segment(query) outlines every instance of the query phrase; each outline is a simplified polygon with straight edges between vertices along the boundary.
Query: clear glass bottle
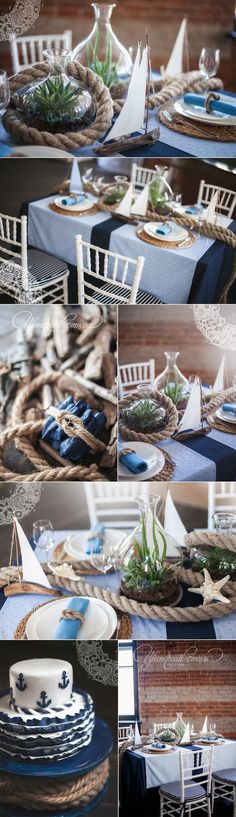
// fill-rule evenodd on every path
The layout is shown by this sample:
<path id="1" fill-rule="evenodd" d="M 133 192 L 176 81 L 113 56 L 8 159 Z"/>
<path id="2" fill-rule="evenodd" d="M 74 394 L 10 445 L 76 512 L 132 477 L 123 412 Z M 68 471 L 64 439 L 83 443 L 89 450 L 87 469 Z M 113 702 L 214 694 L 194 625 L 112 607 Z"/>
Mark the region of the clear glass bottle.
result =
<path id="1" fill-rule="evenodd" d="M 85 84 L 68 74 L 68 63 L 71 58 L 71 54 L 63 49 L 44 51 L 44 56 L 49 65 L 49 71 L 48 75 L 19 89 L 15 94 L 15 102 L 17 110 L 21 112 L 26 123 L 40 130 L 47 130 L 53 133 L 60 132 L 62 133 L 71 130 L 77 131 L 90 125 L 94 119 L 96 111 L 95 103 L 90 91 Z"/>
<path id="2" fill-rule="evenodd" d="M 229 573 L 231 580 L 235 580 L 236 576 L 236 554 L 232 551 L 226 548 L 225 549 L 217 547 L 217 545 L 211 545 L 207 547 L 199 546 L 193 549 L 192 555 L 193 557 L 193 569 L 198 571 L 207 568 L 213 580 L 218 580 L 224 577 Z M 216 512 L 212 518 L 214 523 L 215 531 L 222 536 L 225 534 L 236 534 L 236 515 L 226 511 L 224 512 Z"/>
<path id="3" fill-rule="evenodd" d="M 186 377 L 181 372 L 178 367 L 177 360 L 180 352 L 169 351 L 165 351 L 166 361 L 166 367 L 157 377 L 154 384 L 155 389 L 159 391 L 163 391 L 166 395 L 170 397 L 175 404 L 185 395 L 189 393 L 189 383 Z"/>
<path id="4" fill-rule="evenodd" d="M 177 712 L 176 715 L 176 720 L 173 725 L 173 726 L 176 730 L 181 738 L 182 738 L 185 732 L 186 726 L 182 716 L 182 712 Z"/>
<path id="5" fill-rule="evenodd" d="M 150 185 L 149 192 L 150 199 L 152 207 L 156 210 L 160 209 L 172 201 L 173 193 L 170 185 L 167 180 L 168 168 L 164 168 L 156 165 L 155 167 L 156 175 Z"/>
<path id="6" fill-rule="evenodd" d="M 88 67 L 100 76 L 109 89 L 116 89 L 119 95 L 119 85 L 127 84 L 130 78 L 132 70 L 132 61 L 131 56 L 128 51 L 120 42 L 114 33 L 111 24 L 111 15 L 117 4 L 91 3 L 96 18 L 91 32 L 87 38 L 80 42 L 74 50 L 72 56 L 72 60 L 77 60 L 82 64 Z"/>

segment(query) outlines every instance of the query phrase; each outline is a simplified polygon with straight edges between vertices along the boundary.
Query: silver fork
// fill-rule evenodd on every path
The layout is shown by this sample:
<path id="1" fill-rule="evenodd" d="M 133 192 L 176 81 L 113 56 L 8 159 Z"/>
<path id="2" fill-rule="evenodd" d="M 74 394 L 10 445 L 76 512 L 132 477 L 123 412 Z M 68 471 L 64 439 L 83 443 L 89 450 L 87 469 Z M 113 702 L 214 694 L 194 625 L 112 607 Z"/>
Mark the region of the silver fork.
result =
<path id="1" fill-rule="evenodd" d="M 163 114 L 165 115 L 169 122 L 173 122 L 177 124 L 184 124 L 182 119 L 177 115 L 172 116 L 169 111 L 165 109 L 164 111 L 163 109 Z M 191 128 L 192 128 L 198 133 L 204 136 L 204 138 L 209 139 L 213 139 L 212 135 L 207 136 L 204 131 L 193 123 L 193 125 L 191 121 Z M 189 124 L 190 126 L 190 123 L 186 123 Z"/>

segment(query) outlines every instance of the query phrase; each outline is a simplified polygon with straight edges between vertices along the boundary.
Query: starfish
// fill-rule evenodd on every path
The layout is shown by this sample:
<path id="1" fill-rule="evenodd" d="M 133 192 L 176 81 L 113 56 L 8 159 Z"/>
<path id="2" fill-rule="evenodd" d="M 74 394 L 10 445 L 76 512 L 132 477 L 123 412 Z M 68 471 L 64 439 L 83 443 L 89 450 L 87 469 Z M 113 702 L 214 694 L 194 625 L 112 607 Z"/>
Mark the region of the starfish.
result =
<path id="1" fill-rule="evenodd" d="M 228 575 L 219 581 L 213 582 L 209 573 L 205 567 L 204 569 L 204 581 L 200 588 L 189 588 L 189 592 L 192 592 L 203 596 L 203 605 L 209 603 L 214 600 L 220 601 L 226 603 L 230 603 L 230 600 L 220 593 L 221 589 L 227 582 L 231 577 Z"/>

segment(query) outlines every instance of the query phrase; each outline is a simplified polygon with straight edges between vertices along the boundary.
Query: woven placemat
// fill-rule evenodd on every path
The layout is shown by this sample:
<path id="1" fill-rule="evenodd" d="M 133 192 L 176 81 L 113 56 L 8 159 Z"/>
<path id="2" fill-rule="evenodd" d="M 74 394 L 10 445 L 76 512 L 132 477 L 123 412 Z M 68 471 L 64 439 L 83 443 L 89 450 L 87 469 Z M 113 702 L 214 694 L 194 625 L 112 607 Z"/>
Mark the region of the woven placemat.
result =
<path id="1" fill-rule="evenodd" d="M 160 240 L 157 238 L 153 238 L 146 233 L 143 227 L 139 227 L 136 231 L 137 236 L 143 241 L 154 246 L 162 248 L 173 249 L 183 249 L 187 248 L 195 243 L 197 239 L 192 234 L 188 232 L 188 237 L 180 241 L 176 241 L 168 242 L 164 240 Z"/>
<path id="2" fill-rule="evenodd" d="M 51 560 L 52 563 L 55 562 L 59 564 L 67 563 L 71 564 L 78 574 L 91 575 L 101 575 L 101 572 L 97 569 L 86 559 L 82 560 L 78 560 L 74 557 L 67 554 L 64 548 L 64 542 L 60 542 L 54 549 Z M 47 570 L 48 565 L 45 565 L 44 568 L 47 572 L 52 572 Z M 114 572 L 114 568 L 111 568 L 108 572 Z"/>
<path id="3" fill-rule="evenodd" d="M 235 424 L 231 424 L 221 420 L 216 416 L 217 415 L 213 413 L 207 415 L 207 421 L 209 425 L 219 431 L 221 431 L 225 433 L 236 434 L 236 422 Z"/>
<path id="4" fill-rule="evenodd" d="M 165 755 L 171 753 L 175 751 L 175 747 L 172 747 L 164 751 L 160 749 L 153 749 L 146 747 L 142 747 L 141 750 L 144 753 L 155 755 L 160 754 Z"/>
<path id="5" fill-rule="evenodd" d="M 96 204 L 95 204 L 90 208 L 86 210 L 80 210 L 82 211 L 77 210 L 76 212 L 73 210 L 68 210 L 70 209 L 65 210 L 57 205 L 53 202 L 48 204 L 49 209 L 50 209 L 55 212 L 61 214 L 65 216 L 69 215 L 75 217 L 79 217 L 83 215 L 92 215 L 98 212 L 98 208 Z"/>
<path id="6" fill-rule="evenodd" d="M 131 621 L 129 615 L 123 614 L 122 613 L 120 620 L 118 630 L 118 638 L 122 640 L 127 640 L 131 638 L 132 638 L 132 626 Z"/>
<path id="7" fill-rule="evenodd" d="M 158 117 L 160 122 L 170 129 L 186 135 L 201 139 L 215 140 L 225 142 L 232 142 L 236 140 L 236 127 L 232 126 L 219 126 L 215 124 L 209 124 L 205 126 L 203 122 L 196 121 L 196 123 L 176 112 L 176 111 L 172 102 L 171 103 L 167 103 L 158 110 Z"/>
<path id="8" fill-rule="evenodd" d="M 158 446 L 158 448 L 163 454 L 165 458 L 165 463 L 161 471 L 150 479 L 150 481 L 157 481 L 161 482 L 165 481 L 169 481 L 172 479 L 175 468 L 175 464 L 172 458 L 169 454 L 167 455 L 165 450 L 164 450 Z"/>
<path id="9" fill-rule="evenodd" d="M 226 402 L 235 402 L 235 389 L 231 387 L 217 394 L 212 397 L 208 406 L 208 412 L 206 416 L 207 423 L 212 427 L 220 431 L 227 433 L 236 434 L 236 423 L 232 423 L 224 421 L 217 417 L 215 412 L 219 408 Z"/>

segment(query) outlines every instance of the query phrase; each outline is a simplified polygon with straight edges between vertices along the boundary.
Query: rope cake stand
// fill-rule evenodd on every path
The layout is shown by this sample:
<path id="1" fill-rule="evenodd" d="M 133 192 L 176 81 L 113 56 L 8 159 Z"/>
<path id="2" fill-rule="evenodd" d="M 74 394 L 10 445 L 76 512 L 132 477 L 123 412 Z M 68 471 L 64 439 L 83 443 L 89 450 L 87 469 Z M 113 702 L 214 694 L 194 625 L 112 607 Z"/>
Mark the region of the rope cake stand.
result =
<path id="1" fill-rule="evenodd" d="M 78 79 L 85 83 L 93 95 L 96 107 L 96 114 L 93 123 L 87 128 L 76 132 L 58 133 L 54 134 L 45 130 L 40 131 L 35 127 L 28 126 L 24 121 L 23 115 L 16 111 L 14 104 L 14 93 L 22 87 L 47 76 L 49 72 L 49 63 L 43 62 L 26 69 L 11 77 L 10 82 L 11 101 L 4 116 L 4 125 L 7 131 L 16 138 L 27 144 L 45 145 L 54 148 L 60 148 L 68 150 L 73 150 L 93 144 L 98 139 L 104 134 L 111 124 L 113 112 L 113 105 L 109 90 L 104 84 L 100 77 L 88 68 L 83 67 L 80 63 L 76 62 L 67 64 L 69 73 L 73 78 Z"/>
<path id="2" fill-rule="evenodd" d="M 112 734 L 107 724 L 96 717 L 92 741 L 90 745 L 81 749 L 79 753 L 70 758 L 54 762 L 33 762 L 17 761 L 0 754 L 0 804 L 2 817 L 37 817 L 41 814 L 45 817 L 82 817 L 95 809 L 102 801 L 108 789 L 109 777 L 109 759 L 112 749 Z M 24 808 L 19 806 L 19 802 L 24 802 Z"/>
<path id="3" fill-rule="evenodd" d="M 25 416 L 30 398 L 44 385 L 55 383 L 59 381 L 61 374 L 57 372 L 41 374 L 25 386 L 21 388 L 15 400 L 12 412 L 12 425 L 7 427 L 0 438 L 0 478 L 4 481 L 21 481 L 26 482 L 72 480 L 87 480 L 102 481 L 106 480 L 106 474 L 99 469 L 103 467 L 104 458 L 109 448 L 110 439 L 106 443 L 92 435 L 86 428 L 81 420 L 68 412 L 60 410 L 54 407 L 50 408 L 50 416 L 54 417 L 59 425 L 69 437 L 76 437 L 86 441 L 96 461 L 89 464 L 75 464 L 63 458 L 47 443 L 40 441 L 40 435 L 45 423 L 45 417 L 35 421 L 25 421 Z M 5 449 L 10 441 L 14 441 L 16 448 L 24 455 L 35 470 L 29 474 L 20 474 L 9 469 L 5 464 Z M 67 394 L 71 393 L 69 380 L 64 389 Z M 98 464 L 96 458 L 100 458 Z"/>

